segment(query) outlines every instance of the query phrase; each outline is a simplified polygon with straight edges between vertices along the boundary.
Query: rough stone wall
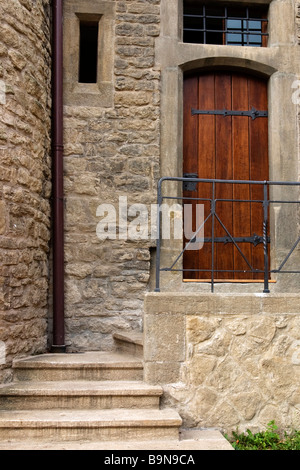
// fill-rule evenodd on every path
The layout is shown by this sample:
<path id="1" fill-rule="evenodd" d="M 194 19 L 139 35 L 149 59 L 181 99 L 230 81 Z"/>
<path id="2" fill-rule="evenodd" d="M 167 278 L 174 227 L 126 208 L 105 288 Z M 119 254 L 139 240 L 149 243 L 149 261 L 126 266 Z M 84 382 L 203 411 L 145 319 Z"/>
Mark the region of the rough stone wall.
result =
<path id="1" fill-rule="evenodd" d="M 255 314 L 224 318 L 214 315 L 209 318 L 196 316 L 188 319 L 187 326 L 187 338 L 188 358 L 186 366 L 187 389 L 192 400 L 184 413 L 199 425 L 219 426 L 233 431 L 237 427 L 244 431 L 250 426 L 254 431 L 262 430 L 272 419 L 282 428 L 298 428 L 300 423 L 299 390 L 296 379 L 299 375 L 299 333 L 300 320 L 298 315 L 265 315 Z"/>
<path id="2" fill-rule="evenodd" d="M 49 0 L 3 0 L 0 5 L 0 74 L 1 86 L 0 123 L 0 242 L 0 380 L 9 380 L 9 368 L 14 357 L 45 350 L 47 337 L 48 263 L 48 247 L 50 235 L 50 211 L 49 200 L 51 188 L 50 172 L 50 29 Z"/>
<path id="3" fill-rule="evenodd" d="M 300 75 L 298 78 L 298 84 L 297 95 L 298 101 L 297 105 L 298 119 L 298 124 L 297 128 L 298 132 L 298 181 L 300 181 Z M 296 10 L 296 23 L 297 41 L 299 47 L 300 45 L 300 2 L 296 2 L 295 6 Z M 298 209 L 298 234 L 300 231 L 300 206 Z M 298 245 L 298 252 L 300 252 L 300 248 Z"/>
<path id="4" fill-rule="evenodd" d="M 118 214 L 119 196 L 127 197 L 128 207 L 136 203 L 145 204 L 150 211 L 150 204 L 156 202 L 156 183 L 159 173 L 160 118 L 159 113 L 160 95 L 159 91 L 160 73 L 154 64 L 154 41 L 159 34 L 160 20 L 160 0 L 147 0 L 125 1 L 117 0 L 115 4 L 115 44 L 113 76 L 113 103 L 111 107 L 92 107 L 65 105 L 65 150 L 64 155 L 65 173 L 66 221 L 65 251 L 66 271 L 66 344 L 70 350 L 83 349 L 110 349 L 112 345 L 112 333 L 117 329 L 141 329 L 143 302 L 149 279 L 151 240 L 120 240 L 117 233 L 116 240 L 99 240 L 96 234 L 97 225 L 102 219 L 96 216 L 98 206 L 105 203 L 114 205 Z"/>
<path id="5" fill-rule="evenodd" d="M 145 380 L 150 383 L 160 383 L 166 392 L 164 406 L 171 405 L 179 411 L 186 427 L 216 427 L 230 433 L 238 428 L 242 432 L 249 428 L 253 431 L 263 430 L 272 419 L 282 430 L 298 429 L 300 424 L 300 339 L 299 294 L 254 295 L 238 294 L 160 294 L 150 293 L 146 295 L 144 328 L 145 332 L 144 358 L 145 362 Z M 173 341 L 168 340 L 172 329 Z"/>
<path id="6" fill-rule="evenodd" d="M 300 3 L 298 2 L 296 2 L 296 18 L 297 32 L 297 36 L 298 44 L 300 44 Z"/>

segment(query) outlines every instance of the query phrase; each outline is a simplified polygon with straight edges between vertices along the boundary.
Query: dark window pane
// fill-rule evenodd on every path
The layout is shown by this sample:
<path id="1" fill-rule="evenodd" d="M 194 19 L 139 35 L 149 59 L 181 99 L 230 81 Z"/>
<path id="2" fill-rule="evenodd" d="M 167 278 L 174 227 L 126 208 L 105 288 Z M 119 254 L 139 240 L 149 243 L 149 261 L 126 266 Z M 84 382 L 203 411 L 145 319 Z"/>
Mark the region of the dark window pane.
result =
<path id="1" fill-rule="evenodd" d="M 80 46 L 79 69 L 79 82 L 84 83 L 97 83 L 97 75 L 98 53 L 98 22 L 86 22 L 80 21 Z"/>

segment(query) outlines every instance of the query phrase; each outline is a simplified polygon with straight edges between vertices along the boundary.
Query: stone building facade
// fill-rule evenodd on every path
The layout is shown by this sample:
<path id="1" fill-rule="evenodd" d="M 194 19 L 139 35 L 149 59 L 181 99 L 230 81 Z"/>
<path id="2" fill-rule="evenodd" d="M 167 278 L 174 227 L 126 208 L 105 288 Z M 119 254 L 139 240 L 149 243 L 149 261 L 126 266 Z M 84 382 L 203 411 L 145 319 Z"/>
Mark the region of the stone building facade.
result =
<path id="1" fill-rule="evenodd" d="M 151 207 L 156 204 L 158 179 L 163 176 L 182 177 L 183 82 L 191 71 L 231 70 L 261 76 L 268 82 L 270 180 L 300 181 L 300 155 L 299 148 L 300 4 L 293 0 L 254 0 L 252 5 L 268 7 L 269 29 L 268 47 L 244 47 L 183 43 L 183 0 L 64 0 L 64 122 L 65 344 L 68 352 L 90 350 L 111 350 L 113 342 L 112 333 L 117 330 L 145 331 L 145 380 L 164 385 L 167 402 L 178 408 L 188 425 L 221 427 L 228 430 L 238 426 L 263 426 L 279 408 L 278 418 L 284 427 L 299 423 L 299 371 L 299 274 L 291 274 L 270 284 L 271 293 L 263 295 L 260 283 L 219 283 L 214 294 L 210 294 L 210 283 L 184 283 L 179 273 L 162 273 L 161 293 L 155 293 L 156 239 L 151 234 L 150 218 L 157 222 Z M 51 126 L 51 1 L 7 0 L 1 6 L 0 57 L 1 104 L 0 243 L 1 271 L 0 319 L 0 380 L 9 382 L 12 359 L 25 355 L 44 353 L 52 346 L 52 297 Z M 300 234 L 295 205 L 286 224 L 284 211 L 274 210 L 271 229 L 276 240 L 272 254 L 274 261 L 280 261 Z M 79 81 L 81 34 L 80 25 L 92 25 L 98 25 L 97 79 L 89 83 Z M 105 208 L 113 207 L 117 227 L 110 237 L 101 238 L 101 222 L 107 215 Z M 162 261 L 179 251 L 177 241 L 162 245 Z M 122 230 L 123 217 L 135 236 L 127 237 Z M 250 2 L 218 0 L 216 4 L 246 5 Z M 293 254 L 293 269 L 299 266 L 299 244 Z M 137 218 L 146 207 L 149 219 Z M 275 387 L 271 390 L 265 379 L 267 375 Z M 177 187 L 172 186 L 170 194 L 176 194 Z"/>

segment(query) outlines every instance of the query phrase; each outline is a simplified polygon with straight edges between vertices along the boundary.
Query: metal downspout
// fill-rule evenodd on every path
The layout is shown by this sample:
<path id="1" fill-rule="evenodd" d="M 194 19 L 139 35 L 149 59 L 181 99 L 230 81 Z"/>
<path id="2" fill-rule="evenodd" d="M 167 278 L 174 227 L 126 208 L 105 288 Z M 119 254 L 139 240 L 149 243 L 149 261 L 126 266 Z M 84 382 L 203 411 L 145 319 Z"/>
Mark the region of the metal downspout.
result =
<path id="1" fill-rule="evenodd" d="M 53 22 L 53 43 L 52 47 L 53 57 L 53 94 L 52 98 L 53 102 L 53 124 L 52 137 L 53 173 L 52 177 L 53 187 L 53 342 L 51 350 L 58 353 L 65 352 L 64 299 L 64 202 L 63 179 L 63 0 L 53 0 L 52 8 Z"/>

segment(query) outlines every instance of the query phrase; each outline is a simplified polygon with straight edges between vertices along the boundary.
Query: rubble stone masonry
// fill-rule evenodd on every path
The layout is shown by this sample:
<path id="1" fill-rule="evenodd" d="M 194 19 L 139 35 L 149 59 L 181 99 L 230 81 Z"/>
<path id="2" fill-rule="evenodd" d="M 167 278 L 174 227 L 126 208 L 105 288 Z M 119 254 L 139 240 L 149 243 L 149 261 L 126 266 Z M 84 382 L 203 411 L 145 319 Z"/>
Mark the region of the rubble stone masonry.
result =
<path id="1" fill-rule="evenodd" d="M 75 14 L 71 10 L 78 4 L 79 11 L 85 14 L 98 12 L 97 7 L 104 8 L 103 20 L 108 12 L 113 25 L 113 50 L 107 61 L 112 64 L 111 76 L 106 72 L 111 82 L 100 86 L 112 85 L 112 89 L 103 103 L 92 106 L 89 101 L 91 96 L 101 101 L 102 96 L 88 94 L 90 85 L 81 85 L 81 103 L 74 102 L 74 96 L 66 97 L 65 110 L 65 148 L 64 152 L 66 213 L 65 238 L 66 334 L 66 344 L 69 350 L 110 349 L 112 345 L 112 333 L 117 329 L 140 329 L 142 325 L 143 302 L 149 279 L 151 240 L 120 240 L 117 232 L 116 239 L 99 240 L 96 233 L 97 224 L 102 220 L 96 215 L 98 206 L 102 204 L 112 204 L 116 209 L 118 219 L 119 197 L 127 197 L 128 208 L 136 203 L 143 203 L 150 210 L 150 205 L 156 202 L 156 183 L 159 176 L 160 132 L 160 70 L 155 66 L 154 45 L 160 30 L 160 0 L 147 0 L 125 1 L 118 0 L 111 2 L 66 2 L 66 21 L 74 22 Z M 68 63 L 71 49 L 76 42 L 76 37 L 70 39 L 67 32 L 65 36 L 65 63 Z M 74 34 L 76 23 L 70 29 L 70 35 Z M 65 79 L 69 80 L 69 68 L 65 72 Z M 101 61 L 101 49 L 98 55 Z"/>
<path id="2" fill-rule="evenodd" d="M 297 34 L 298 44 L 300 44 L 300 4 L 298 1 L 296 4 L 296 18 L 297 30 Z"/>
<path id="3" fill-rule="evenodd" d="M 240 433 L 250 429 L 254 432 L 264 429 L 270 421 L 274 420 L 281 430 L 299 429 L 300 423 L 300 341 L 299 294 L 220 294 L 208 295 L 196 293 L 183 294 L 173 293 L 150 293 L 146 295 L 144 324 L 145 332 L 144 357 L 145 377 L 146 382 L 161 384 L 164 388 L 164 405 L 175 407 L 183 418 L 185 427 L 216 427 L 230 434 L 238 429 Z M 173 331 L 174 342 L 169 341 L 169 330 Z"/>
<path id="4" fill-rule="evenodd" d="M 48 275 L 48 264 L 50 229 L 50 206 L 49 201 L 51 190 L 50 165 L 50 79 L 50 15 L 49 0 L 11 0 L 0 2 L 0 77 L 1 85 L 0 114 L 0 284 L 0 381 L 9 379 L 9 367 L 13 358 L 17 356 L 44 351 L 47 343 Z"/>

